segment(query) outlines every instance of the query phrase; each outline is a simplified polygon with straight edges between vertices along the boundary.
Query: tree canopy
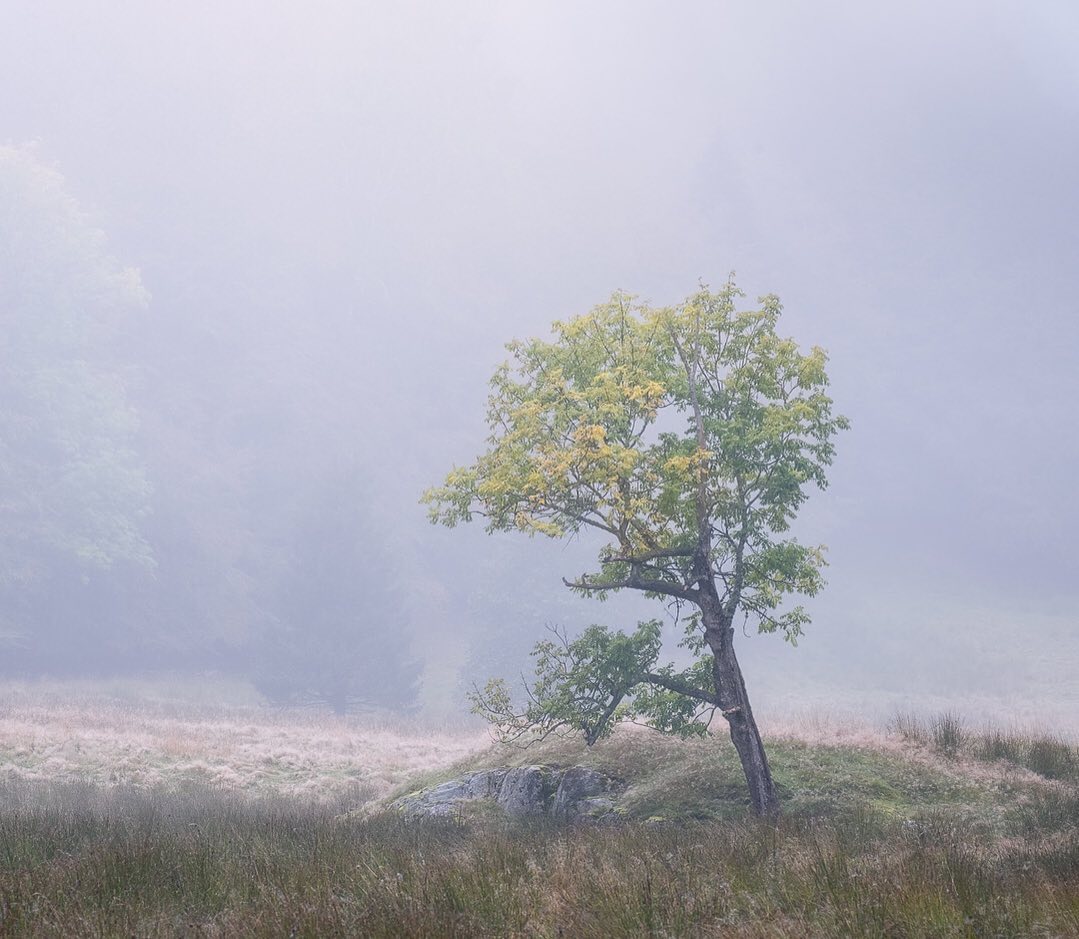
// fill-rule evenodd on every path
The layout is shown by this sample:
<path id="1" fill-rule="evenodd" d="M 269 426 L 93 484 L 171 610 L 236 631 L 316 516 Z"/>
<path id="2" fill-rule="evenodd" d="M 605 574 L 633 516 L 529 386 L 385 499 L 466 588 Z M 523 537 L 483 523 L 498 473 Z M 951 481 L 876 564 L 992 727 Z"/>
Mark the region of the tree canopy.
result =
<path id="1" fill-rule="evenodd" d="M 553 324 L 553 338 L 510 343 L 511 359 L 493 375 L 488 411 L 489 447 L 473 464 L 450 471 L 443 485 L 425 493 L 433 520 L 450 526 L 480 516 L 491 531 L 512 529 L 559 538 L 593 530 L 603 540 L 595 569 L 564 581 L 573 591 L 602 598 L 612 591 L 634 589 L 667 601 L 685 619 L 687 647 L 697 660 L 686 669 L 656 665 L 660 647 L 656 623 L 643 623 L 632 636 L 610 635 L 596 626 L 575 642 L 538 648 L 538 679 L 531 709 L 515 715 L 506 690 L 496 684 L 479 698 L 480 708 L 508 729 L 549 725 L 553 716 L 597 739 L 631 690 L 637 689 L 632 711 L 664 730 L 690 734 L 703 730 L 702 708 L 724 713 L 750 779 L 751 762 L 758 776 L 753 802 L 759 811 L 773 811 L 778 804 L 732 645 L 736 621 L 796 641 L 809 618 L 803 607 L 785 603 L 790 595 L 813 595 L 822 587 L 823 548 L 793 538 L 789 527 L 813 486 L 824 487 L 837 433 L 848 425 L 827 394 L 826 354 L 817 346 L 806 352 L 776 331 L 782 306 L 776 296 L 763 296 L 755 309 L 738 309 L 741 293 L 731 280 L 716 292 L 703 287 L 675 307 L 653 307 L 621 292 L 583 316 Z M 589 715 L 599 686 L 607 689 L 598 727 Z M 556 704 L 559 694 L 582 710 Z"/>

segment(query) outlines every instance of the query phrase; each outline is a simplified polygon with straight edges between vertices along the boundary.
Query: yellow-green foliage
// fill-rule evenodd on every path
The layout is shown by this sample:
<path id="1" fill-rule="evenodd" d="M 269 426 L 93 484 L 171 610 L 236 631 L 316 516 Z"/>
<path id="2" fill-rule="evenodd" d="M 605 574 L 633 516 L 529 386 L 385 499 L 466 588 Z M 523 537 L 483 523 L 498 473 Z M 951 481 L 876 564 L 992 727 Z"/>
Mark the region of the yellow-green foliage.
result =
<path id="1" fill-rule="evenodd" d="M 577 582 L 583 593 L 602 593 L 601 583 L 626 584 L 630 558 L 649 558 L 636 566 L 640 580 L 686 585 L 692 565 L 690 553 L 668 553 L 700 542 L 701 511 L 706 513 L 713 572 L 759 626 L 796 637 L 806 619 L 802 611 L 775 612 L 786 593 L 813 594 L 821 585 L 822 552 L 785 537 L 789 523 L 808 494 L 807 484 L 825 485 L 835 434 L 848 423 L 832 412 L 822 349 L 802 353 L 794 342 L 776 333 L 781 306 L 775 297 L 762 297 L 758 309 L 737 310 L 740 292 L 730 282 L 715 293 L 703 288 L 675 307 L 652 307 L 620 292 L 585 315 L 553 324 L 553 338 L 512 342 L 511 359 L 493 375 L 488 409 L 489 447 L 472 465 L 449 472 L 443 485 L 425 493 L 433 520 L 452 525 L 479 515 L 491 529 L 514 529 L 558 538 L 587 527 L 608 537 L 597 574 Z"/>
<path id="2" fill-rule="evenodd" d="M 424 494 L 433 521 L 451 526 L 479 515 L 491 530 L 516 530 L 560 538 L 588 529 L 604 538 L 596 570 L 565 583 L 581 594 L 603 598 L 612 590 L 633 589 L 689 607 L 684 645 L 698 658 L 687 670 L 662 663 L 658 628 L 646 621 L 631 633 L 592 626 L 581 638 L 536 646 L 536 679 L 522 708 L 498 682 L 473 696 L 474 708 L 509 738 L 534 727 L 547 731 L 575 725 L 593 742 L 616 716 L 631 716 L 679 736 L 699 732 L 718 706 L 727 714 L 744 713 L 743 704 L 720 703 L 704 638 L 705 606 L 711 611 L 713 638 L 738 620 L 795 642 L 808 618 L 804 608 L 785 603 L 790 594 L 813 595 L 822 587 L 823 549 L 789 538 L 789 526 L 813 485 L 824 487 L 835 436 L 848 422 L 833 412 L 822 349 L 802 353 L 795 342 L 777 334 L 781 306 L 775 296 L 761 297 L 757 309 L 737 309 L 742 294 L 730 281 L 716 292 L 704 287 L 674 307 L 653 307 L 620 292 L 584 315 L 553 325 L 553 337 L 510 343 L 511 359 L 490 379 L 489 446 L 470 466 L 451 470 L 443 485 Z M 729 676 L 723 687 L 737 687 L 742 679 Z"/>

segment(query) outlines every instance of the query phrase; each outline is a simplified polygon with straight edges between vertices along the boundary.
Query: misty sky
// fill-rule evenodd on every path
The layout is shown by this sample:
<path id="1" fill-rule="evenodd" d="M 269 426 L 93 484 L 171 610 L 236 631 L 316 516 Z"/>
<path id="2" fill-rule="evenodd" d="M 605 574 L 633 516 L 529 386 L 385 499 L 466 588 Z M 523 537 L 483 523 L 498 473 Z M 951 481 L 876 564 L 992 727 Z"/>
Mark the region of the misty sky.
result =
<path id="1" fill-rule="evenodd" d="M 347 370 L 355 397 L 332 404 L 356 415 L 357 446 L 382 455 L 386 498 L 405 519 L 422 519 L 418 492 L 481 446 L 486 381 L 510 338 L 534 334 L 622 288 L 664 304 L 735 271 L 747 294 L 779 293 L 789 334 L 830 350 L 834 400 L 854 426 L 840 441 L 829 492 L 810 501 L 799 532 L 830 545 L 831 572 L 810 635 L 865 644 L 865 635 L 991 619 L 999 628 L 1075 630 L 1079 369 L 1079 7 L 1072 3 L 554 3 L 160 2 L 5 0 L 0 6 L 0 143 L 37 142 L 39 158 L 57 165 L 122 260 L 140 267 L 163 333 L 194 304 L 266 343 L 296 343 L 294 382 L 317 385 L 320 369 Z"/>

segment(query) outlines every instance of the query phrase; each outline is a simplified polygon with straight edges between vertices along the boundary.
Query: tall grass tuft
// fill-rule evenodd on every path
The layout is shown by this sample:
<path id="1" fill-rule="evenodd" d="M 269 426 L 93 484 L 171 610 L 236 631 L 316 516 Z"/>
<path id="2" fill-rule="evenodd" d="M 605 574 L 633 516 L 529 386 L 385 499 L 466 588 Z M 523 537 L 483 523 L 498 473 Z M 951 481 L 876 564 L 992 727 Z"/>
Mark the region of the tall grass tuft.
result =
<path id="1" fill-rule="evenodd" d="M 974 737 L 972 741 L 972 754 L 976 759 L 986 762 L 1005 761 L 1021 765 L 1025 757 L 1026 749 L 1023 738 L 1018 733 L 997 728 L 988 728 L 982 733 Z"/>
<path id="2" fill-rule="evenodd" d="M 930 734 L 925 722 L 915 712 L 899 710 L 895 712 L 890 721 L 888 727 L 890 731 L 908 742 L 924 745 L 929 744 Z"/>
<path id="3" fill-rule="evenodd" d="M 1020 806 L 1017 816 L 1021 832 L 1029 836 L 1044 834 L 1055 836 L 1063 835 L 1079 850 L 1079 791 L 1073 788 L 1044 788 L 1030 793 Z"/>
<path id="4" fill-rule="evenodd" d="M 954 712 L 944 712 L 926 720 L 911 712 L 901 711 L 892 716 L 888 729 L 905 741 L 928 747 L 950 758 L 965 756 L 985 762 L 1005 762 L 1025 768 L 1049 780 L 1079 782 L 1079 747 L 1058 735 L 988 727 L 979 733 L 970 731 L 962 717 Z"/>
<path id="5" fill-rule="evenodd" d="M 1079 782 L 1079 748 L 1059 736 L 1042 733 L 1026 733 L 989 728 L 979 735 L 970 737 L 970 752 L 974 758 L 988 762 L 1003 761 L 1025 768 L 1049 780 Z"/>
<path id="6" fill-rule="evenodd" d="M 950 757 L 954 757 L 958 755 L 967 739 L 966 724 L 960 715 L 949 711 L 937 715 L 933 720 L 931 726 L 932 742 L 935 749 Z"/>
<path id="7" fill-rule="evenodd" d="M 1079 774 L 1079 757 L 1074 746 L 1057 737 L 1049 736 L 1038 736 L 1030 741 L 1025 764 L 1031 770 L 1049 779 L 1058 780 L 1076 779 Z"/>

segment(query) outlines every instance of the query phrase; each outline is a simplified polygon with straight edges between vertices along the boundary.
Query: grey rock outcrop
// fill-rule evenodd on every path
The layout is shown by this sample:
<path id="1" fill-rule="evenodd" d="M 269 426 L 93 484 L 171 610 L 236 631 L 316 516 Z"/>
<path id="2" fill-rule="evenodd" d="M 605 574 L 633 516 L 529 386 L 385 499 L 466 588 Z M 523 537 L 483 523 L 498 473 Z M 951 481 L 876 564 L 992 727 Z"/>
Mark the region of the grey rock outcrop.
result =
<path id="1" fill-rule="evenodd" d="M 556 817 L 569 818 L 584 816 L 591 817 L 608 813 L 613 810 L 615 803 L 610 796 L 612 789 L 612 779 L 587 767 L 575 766 L 569 768 L 563 773 L 551 807 L 551 814 Z"/>
<path id="2" fill-rule="evenodd" d="M 450 816 L 455 815 L 459 801 L 473 798 L 469 793 L 470 777 L 462 777 L 398 799 L 394 804 L 405 815 L 417 817 L 431 817 Z"/>
<path id="3" fill-rule="evenodd" d="M 586 767 L 577 766 L 561 769 L 538 765 L 476 772 L 400 798 L 391 805 L 407 817 L 454 817 L 460 814 L 465 803 L 483 800 L 498 806 L 506 816 L 531 817 L 548 815 L 567 820 L 594 820 L 615 815 L 620 785 L 612 778 Z"/>
<path id="4" fill-rule="evenodd" d="M 503 785 L 503 782 L 509 771 L 502 769 L 483 771 L 471 775 L 468 779 L 468 799 L 474 799 L 497 798 Z"/>
<path id="5" fill-rule="evenodd" d="M 549 800 L 558 783 L 543 766 L 528 766 L 512 769 L 507 773 L 497 797 L 497 802 L 507 815 L 516 816 L 546 815 Z"/>

